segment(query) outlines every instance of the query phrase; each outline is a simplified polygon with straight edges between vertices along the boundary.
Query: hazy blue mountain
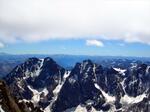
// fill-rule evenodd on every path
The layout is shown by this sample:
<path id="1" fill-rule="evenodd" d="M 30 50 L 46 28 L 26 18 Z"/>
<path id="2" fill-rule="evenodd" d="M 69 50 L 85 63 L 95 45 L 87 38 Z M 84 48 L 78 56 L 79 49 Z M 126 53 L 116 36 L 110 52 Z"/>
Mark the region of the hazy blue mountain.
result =
<path id="1" fill-rule="evenodd" d="M 56 55 L 47 55 L 33 54 L 19 55 L 15 55 L 4 53 L 0 53 L 0 77 L 2 77 L 8 74 L 13 68 L 19 64 L 23 63 L 26 60 L 31 57 L 43 58 L 47 57 L 51 57 L 60 65 L 67 69 L 72 69 L 77 62 L 80 62 L 87 59 L 93 60 L 92 61 L 107 67 L 115 66 L 124 67 L 129 67 L 132 62 L 141 63 L 145 63 L 149 64 L 150 62 L 150 58 L 142 57 L 144 58 L 136 57 L 130 57 L 112 56 L 96 56 L 78 55 L 62 55 L 64 54 Z"/>

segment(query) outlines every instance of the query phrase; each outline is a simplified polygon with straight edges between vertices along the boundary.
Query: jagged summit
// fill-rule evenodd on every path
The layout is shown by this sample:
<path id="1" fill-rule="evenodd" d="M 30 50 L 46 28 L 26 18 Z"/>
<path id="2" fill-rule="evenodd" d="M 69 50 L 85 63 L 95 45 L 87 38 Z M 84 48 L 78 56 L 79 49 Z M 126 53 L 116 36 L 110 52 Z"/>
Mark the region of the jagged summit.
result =
<path id="1" fill-rule="evenodd" d="M 36 108 L 38 111 L 49 112 L 60 112 L 65 111 L 70 112 L 71 110 L 76 111 L 80 111 L 81 108 L 83 112 L 90 111 L 113 111 L 111 112 L 118 111 L 129 111 L 129 109 L 135 111 L 135 110 L 131 108 L 135 107 L 137 110 L 137 112 L 145 111 L 150 105 L 148 103 L 150 97 L 149 92 L 150 88 L 150 66 L 146 64 L 139 64 L 137 63 L 132 66 L 124 68 L 114 67 L 115 66 L 109 67 L 103 67 L 102 65 L 95 63 L 90 60 L 85 60 L 80 63 L 77 63 L 71 71 L 66 70 L 55 62 L 52 58 L 48 57 L 43 59 L 34 58 L 30 58 L 26 61 L 18 66 L 10 73 L 4 78 L 6 82 L 10 88 L 11 93 L 15 96 L 18 101 L 17 104 L 24 103 L 28 107 L 26 108 L 31 108 L 31 112 Z M 143 107 L 140 105 L 146 105 Z"/>
<path id="2" fill-rule="evenodd" d="M 32 58 L 30 58 L 26 61 L 20 65 L 19 65 L 9 74 L 5 78 L 5 80 L 7 83 L 11 88 L 12 93 L 19 99 L 23 99 L 27 100 L 31 102 L 35 105 L 40 105 L 44 107 L 48 105 L 50 100 L 51 100 L 53 95 L 53 91 L 58 84 L 63 81 L 63 77 L 65 73 L 65 69 L 60 66 L 52 59 L 48 57 L 44 59 Z"/>

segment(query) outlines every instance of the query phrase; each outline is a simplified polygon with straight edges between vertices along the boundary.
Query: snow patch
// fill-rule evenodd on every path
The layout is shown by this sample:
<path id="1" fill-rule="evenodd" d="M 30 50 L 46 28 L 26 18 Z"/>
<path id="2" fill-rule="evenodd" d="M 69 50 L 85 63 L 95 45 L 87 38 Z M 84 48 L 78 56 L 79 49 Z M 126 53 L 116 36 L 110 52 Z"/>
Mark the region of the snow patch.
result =
<path id="1" fill-rule="evenodd" d="M 25 71 L 25 76 L 22 78 L 25 80 L 29 78 L 30 77 L 30 73 L 28 69 Z"/>
<path id="2" fill-rule="evenodd" d="M 30 86 L 28 85 L 27 87 L 33 92 L 33 96 L 31 100 L 35 105 L 40 101 L 40 97 L 43 92 L 45 96 L 49 93 L 48 92 L 47 88 L 41 89 L 41 91 L 39 91 L 35 89 L 34 89 Z"/>
<path id="3" fill-rule="evenodd" d="M 5 112 L 2 108 L 1 104 L 0 107 L 0 112 Z"/>
<path id="4" fill-rule="evenodd" d="M 83 68 L 84 71 L 88 63 L 87 61 L 83 63 L 82 62 Z"/>
<path id="5" fill-rule="evenodd" d="M 45 88 L 40 92 L 42 93 L 43 91 L 44 95 L 44 96 L 48 95 L 49 91 L 48 92 L 47 88 Z"/>
<path id="6" fill-rule="evenodd" d="M 87 112 L 86 108 L 84 106 L 80 105 L 79 104 L 75 110 L 75 112 Z"/>
<path id="7" fill-rule="evenodd" d="M 44 110 L 44 112 L 51 112 L 51 108 L 54 102 L 57 100 L 58 94 L 60 91 L 62 87 L 65 82 L 67 77 L 69 77 L 70 73 L 70 71 L 66 71 L 63 78 L 63 82 L 59 82 L 59 83 L 53 91 L 54 96 L 51 102 Z M 58 80 L 61 81 L 61 79 Z"/>
<path id="8" fill-rule="evenodd" d="M 64 84 L 59 84 L 53 91 L 54 96 L 56 96 L 59 92 L 61 89 L 63 85 Z M 57 99 L 57 98 L 56 97 L 56 99 Z"/>
<path id="9" fill-rule="evenodd" d="M 64 111 L 65 112 L 88 112 L 85 105 L 80 105 L 82 104 L 78 105 L 77 107 L 73 107 Z M 90 111 L 91 112 L 104 112 L 102 111 L 98 111 L 96 110 L 92 107 Z"/>
<path id="10" fill-rule="evenodd" d="M 67 71 L 67 73 L 66 71 L 63 78 L 65 79 L 69 76 L 71 71 Z"/>
<path id="11" fill-rule="evenodd" d="M 116 99 L 114 96 L 111 96 L 101 89 L 99 85 L 96 83 L 94 84 L 96 88 L 100 90 L 105 98 L 107 103 L 114 103 Z"/>
<path id="12" fill-rule="evenodd" d="M 21 81 L 18 81 L 17 84 L 19 88 L 23 91 L 24 91 L 24 89 L 21 85 Z"/>
<path id="13" fill-rule="evenodd" d="M 146 96 L 146 94 L 144 92 L 143 94 L 135 97 L 131 97 L 127 95 L 125 95 L 120 99 L 120 103 L 123 104 L 132 104 L 141 102 Z"/>
<path id="14" fill-rule="evenodd" d="M 120 82 L 121 85 L 123 90 L 125 93 L 126 94 L 127 94 L 125 89 L 126 87 L 124 83 L 125 83 L 126 78 L 124 78 L 122 82 Z"/>
<path id="15" fill-rule="evenodd" d="M 96 66 L 95 63 L 93 69 L 95 80 L 97 83 L 97 79 L 95 71 L 96 71 Z"/>
<path id="16" fill-rule="evenodd" d="M 64 112 L 87 112 L 86 107 L 81 105 L 77 105 L 79 106 L 75 107 L 65 110 Z"/>
<path id="17" fill-rule="evenodd" d="M 92 67 L 88 67 L 87 70 L 87 72 L 89 72 L 91 68 Z"/>
<path id="18" fill-rule="evenodd" d="M 36 77 L 40 75 L 41 69 L 43 65 L 44 61 L 44 59 L 40 59 L 41 63 L 40 61 L 40 65 L 39 67 L 37 63 L 36 67 L 37 65 L 37 70 L 36 70 L 33 72 L 32 72 L 27 69 L 25 72 L 25 77 L 24 75 L 23 79 L 26 79 L 30 77 Z"/>
<path id="19" fill-rule="evenodd" d="M 94 101 L 92 100 L 88 100 L 85 102 L 87 105 L 91 105 L 94 104 Z"/>
<path id="20" fill-rule="evenodd" d="M 40 100 L 40 92 L 39 92 L 36 90 L 32 88 L 28 85 L 28 88 L 33 92 L 33 96 L 31 100 L 32 100 L 34 104 L 37 104 Z"/>
<path id="21" fill-rule="evenodd" d="M 100 90 L 100 88 L 98 84 L 96 83 L 94 84 L 97 89 Z"/>
<path id="22" fill-rule="evenodd" d="M 39 76 L 39 75 L 41 71 L 42 65 L 43 67 L 44 59 L 40 59 L 41 61 L 40 65 L 35 72 L 31 73 L 31 77 L 35 77 Z"/>
<path id="23" fill-rule="evenodd" d="M 135 83 L 139 80 L 137 79 L 135 80 L 134 80 L 128 84 L 130 85 L 128 86 L 134 85 L 134 83 Z"/>
<path id="24" fill-rule="evenodd" d="M 44 112 L 51 112 L 51 110 L 49 106 L 47 106 L 44 110 Z"/>
<path id="25" fill-rule="evenodd" d="M 133 69 L 137 67 L 137 63 L 131 63 L 131 69 Z"/>
<path id="26" fill-rule="evenodd" d="M 60 91 L 63 85 L 66 80 L 66 78 L 70 75 L 70 71 L 66 71 L 63 78 L 63 82 L 59 82 L 59 83 L 53 91 L 54 97 L 54 102 L 57 98 L 58 94 Z M 61 80 L 60 79 L 60 81 L 61 81 Z"/>
<path id="27" fill-rule="evenodd" d="M 20 102 L 18 103 L 25 102 L 25 103 L 28 102 L 29 104 L 30 100 L 23 99 L 18 101 Z"/>
<path id="28" fill-rule="evenodd" d="M 120 73 L 119 74 L 125 75 L 126 69 L 116 68 L 112 68 L 116 71 Z"/>
<path id="29" fill-rule="evenodd" d="M 146 74 L 149 74 L 150 66 L 147 66 L 146 70 Z"/>
<path id="30" fill-rule="evenodd" d="M 75 75 L 69 78 L 69 82 L 70 84 L 74 84 L 78 79 L 78 77 L 79 76 Z"/>

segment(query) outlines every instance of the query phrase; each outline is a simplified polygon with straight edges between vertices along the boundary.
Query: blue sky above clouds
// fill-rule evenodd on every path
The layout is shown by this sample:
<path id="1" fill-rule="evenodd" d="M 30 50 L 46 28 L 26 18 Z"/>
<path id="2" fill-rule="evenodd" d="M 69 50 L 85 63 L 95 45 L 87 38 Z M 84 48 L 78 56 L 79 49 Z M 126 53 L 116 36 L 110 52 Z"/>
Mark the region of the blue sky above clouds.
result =
<path id="1" fill-rule="evenodd" d="M 7 44 L 5 47 L 1 48 L 2 53 L 3 52 L 6 52 L 14 54 L 53 54 L 66 54 L 85 55 L 101 55 L 106 56 L 104 55 L 115 56 L 146 56 L 146 57 L 150 56 L 150 46 L 146 44 L 134 43 L 125 43 L 122 41 L 101 41 L 103 42 L 103 46 L 89 45 L 87 45 L 86 41 L 83 39 L 70 39 L 66 40 L 53 40 L 38 42 L 30 43 L 26 43 L 22 42 L 13 44 Z"/>
<path id="2" fill-rule="evenodd" d="M 133 56 L 150 56 L 150 1 L 146 0 L 81 0 L 37 0 L 0 0 L 0 52 L 4 52 L 16 54 L 31 54 L 35 53 L 42 54 L 73 54 L 98 55 L 110 55 Z"/>

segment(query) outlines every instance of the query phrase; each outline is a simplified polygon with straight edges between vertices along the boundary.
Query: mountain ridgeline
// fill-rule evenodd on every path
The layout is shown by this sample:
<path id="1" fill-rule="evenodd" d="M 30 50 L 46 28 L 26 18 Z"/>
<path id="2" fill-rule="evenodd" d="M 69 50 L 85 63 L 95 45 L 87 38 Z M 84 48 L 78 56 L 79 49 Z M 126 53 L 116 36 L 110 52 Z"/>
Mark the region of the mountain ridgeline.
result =
<path id="1" fill-rule="evenodd" d="M 67 70 L 61 66 L 56 63 L 53 59 L 48 57 L 43 59 L 34 58 L 30 58 L 23 63 L 15 67 L 7 76 L 3 78 L 4 81 L 0 82 L 0 111 L 5 112 L 67 112 L 127 112 L 150 112 L 150 65 L 142 63 L 143 64 L 135 63 L 131 63 L 131 66 L 125 67 L 105 67 L 100 64 L 95 63 L 90 60 L 85 60 L 81 63 L 77 63 L 72 70 Z M 16 105 L 12 108 L 11 104 Z"/>

